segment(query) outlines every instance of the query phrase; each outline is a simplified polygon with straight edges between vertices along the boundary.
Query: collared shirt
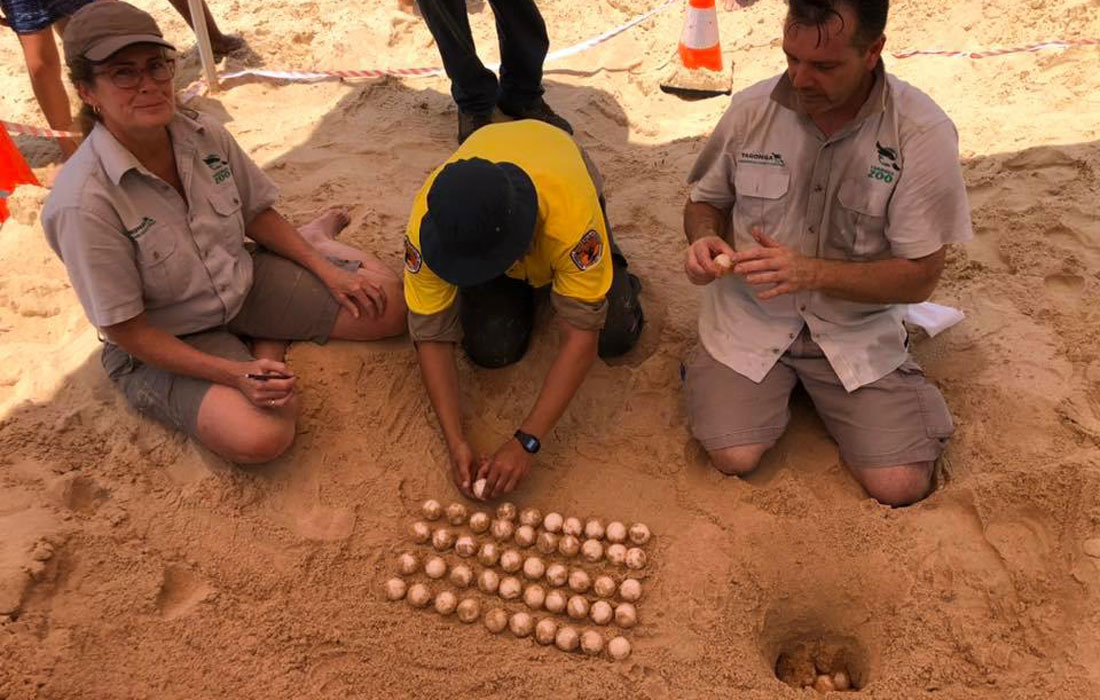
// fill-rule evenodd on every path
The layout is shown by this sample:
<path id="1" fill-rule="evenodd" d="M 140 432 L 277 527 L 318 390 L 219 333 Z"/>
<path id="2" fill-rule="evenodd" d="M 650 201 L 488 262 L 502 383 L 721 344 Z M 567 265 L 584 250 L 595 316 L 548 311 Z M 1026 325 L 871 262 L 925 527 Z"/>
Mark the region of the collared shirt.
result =
<path id="1" fill-rule="evenodd" d="M 917 259 L 937 252 L 946 244 L 969 240 L 972 235 L 969 209 L 958 157 L 958 137 L 952 121 L 926 94 L 886 73 L 879 62 L 872 92 L 855 119 L 828 139 L 799 107 L 786 73 L 738 92 L 699 156 L 689 176 L 691 200 L 730 210 L 730 243 L 736 251 L 756 247 L 751 231 L 756 228 L 807 257 L 851 261 L 871 261 L 889 258 Z M 848 392 L 874 381 L 899 367 L 908 356 L 902 304 L 874 304 L 846 301 L 810 290 L 761 301 L 755 295 L 764 288 L 752 288 L 735 274 L 710 283 L 704 293 L 699 322 L 700 341 L 712 356 L 753 381 L 760 382 L 806 325 Z"/>
<path id="2" fill-rule="evenodd" d="M 42 222 L 48 242 L 65 264 L 73 286 L 89 320 L 100 329 L 145 314 L 151 325 L 177 336 L 224 325 L 237 314 L 252 283 L 252 259 L 243 244 L 247 223 L 277 200 L 277 189 L 214 118 L 189 111 L 177 113 L 168 127 L 186 202 L 173 187 L 147 169 L 100 123 L 63 168 L 42 212 Z"/>
<path id="3" fill-rule="evenodd" d="M 476 157 L 493 162 L 508 162 L 517 165 L 532 179 L 538 198 L 537 224 L 530 251 L 505 272 L 510 277 L 526 281 L 533 287 L 551 286 L 552 304 L 571 324 L 584 329 L 601 328 L 606 314 L 606 297 L 613 275 L 608 233 L 600 204 L 597 181 L 581 149 L 566 132 L 539 121 L 523 120 L 484 126 L 469 137 L 453 155 L 429 176 L 414 200 L 405 238 L 405 295 L 409 313 L 410 333 L 414 340 L 455 341 L 460 334 L 457 324 L 457 287 L 435 275 L 420 254 L 420 224 L 427 211 L 427 195 L 442 168 L 450 162 Z"/>

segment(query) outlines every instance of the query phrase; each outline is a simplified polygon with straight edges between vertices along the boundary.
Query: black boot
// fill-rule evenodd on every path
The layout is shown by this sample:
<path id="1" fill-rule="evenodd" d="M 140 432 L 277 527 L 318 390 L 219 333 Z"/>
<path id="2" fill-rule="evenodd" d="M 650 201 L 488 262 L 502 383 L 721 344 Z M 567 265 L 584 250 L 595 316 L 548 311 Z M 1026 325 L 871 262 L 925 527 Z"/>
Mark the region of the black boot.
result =
<path id="1" fill-rule="evenodd" d="M 458 141 L 460 145 L 476 130 L 491 123 L 492 119 L 491 113 L 470 113 L 459 111 L 458 116 Z"/>
<path id="2" fill-rule="evenodd" d="M 518 105 L 502 102 L 498 105 L 503 113 L 516 119 L 535 119 L 550 124 L 563 130 L 572 135 L 573 129 L 569 122 L 552 110 L 542 97 L 523 105 Z"/>

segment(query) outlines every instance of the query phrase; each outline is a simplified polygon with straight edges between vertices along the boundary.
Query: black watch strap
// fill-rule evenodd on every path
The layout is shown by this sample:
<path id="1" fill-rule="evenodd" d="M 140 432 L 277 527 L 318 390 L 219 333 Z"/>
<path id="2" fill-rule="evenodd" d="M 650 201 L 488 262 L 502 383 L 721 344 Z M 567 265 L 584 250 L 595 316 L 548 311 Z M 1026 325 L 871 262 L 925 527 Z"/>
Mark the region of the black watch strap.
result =
<path id="1" fill-rule="evenodd" d="M 531 454 L 535 454 L 539 451 L 541 444 L 538 438 L 521 430 L 517 429 L 514 434 L 514 436 L 521 445 L 525 451 Z"/>

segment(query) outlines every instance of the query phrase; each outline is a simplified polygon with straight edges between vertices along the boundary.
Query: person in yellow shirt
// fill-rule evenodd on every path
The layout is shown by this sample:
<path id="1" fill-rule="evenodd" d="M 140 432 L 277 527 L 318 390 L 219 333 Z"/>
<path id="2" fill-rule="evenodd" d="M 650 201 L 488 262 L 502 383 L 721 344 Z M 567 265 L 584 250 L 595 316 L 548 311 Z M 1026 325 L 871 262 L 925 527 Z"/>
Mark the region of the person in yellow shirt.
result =
<path id="1" fill-rule="evenodd" d="M 639 283 L 614 243 L 605 217 L 600 175 L 570 135 L 541 121 L 524 120 L 487 125 L 471 135 L 451 158 L 431 174 L 414 200 L 405 238 L 405 290 L 411 336 L 416 344 L 423 379 L 448 444 L 453 480 L 466 495 L 474 499 L 473 483 L 485 478 L 484 499 L 511 492 L 527 472 L 543 438 L 561 416 L 598 355 L 605 358 L 623 354 L 635 345 L 644 321 L 638 299 Z M 477 457 L 463 433 L 454 347 L 460 341 L 469 358 L 480 367 L 497 368 L 514 363 L 524 355 L 532 332 L 536 302 L 546 289 L 561 329 L 561 345 L 531 411 L 493 455 Z"/>

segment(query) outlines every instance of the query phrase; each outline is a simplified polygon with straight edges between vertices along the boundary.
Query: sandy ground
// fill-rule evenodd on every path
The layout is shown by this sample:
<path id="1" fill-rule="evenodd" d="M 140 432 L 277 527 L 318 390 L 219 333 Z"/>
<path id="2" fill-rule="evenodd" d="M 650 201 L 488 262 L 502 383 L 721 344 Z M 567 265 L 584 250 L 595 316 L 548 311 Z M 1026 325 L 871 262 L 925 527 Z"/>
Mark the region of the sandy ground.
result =
<path id="1" fill-rule="evenodd" d="M 933 340 L 918 336 L 914 353 L 942 388 L 958 422 L 937 493 L 918 506 L 895 512 L 868 501 L 847 473 L 805 397 L 795 396 L 792 426 L 758 473 L 743 481 L 714 473 L 688 434 L 677 369 L 694 342 L 698 292 L 682 276 L 680 218 L 685 174 L 726 100 L 683 103 L 656 90 L 682 22 L 676 8 L 631 32 L 547 71 L 548 100 L 568 117 L 608 179 L 609 214 L 619 240 L 644 283 L 649 325 L 640 347 L 623 362 L 597 366 L 546 445 L 516 502 L 568 514 L 647 522 L 655 532 L 630 660 L 587 659 L 385 601 L 378 591 L 410 544 L 405 531 L 423 498 L 454 499 L 443 447 L 408 341 L 293 347 L 290 361 L 305 382 L 299 439 L 288 455 L 262 470 L 238 470 L 129 410 L 98 367 L 97 341 L 36 221 L 44 193 L 24 187 L 13 200 L 14 215 L 0 236 L 0 698 L 687 697 L 789 698 L 813 696 L 776 680 L 779 654 L 819 643 L 844 654 L 868 698 L 1100 698 L 1100 189 L 1100 49 L 1093 47 L 980 60 L 928 57 L 888 61 L 887 68 L 931 93 L 958 124 L 976 235 L 972 244 L 953 252 L 935 300 L 963 308 L 968 320 Z M 280 209 L 299 222 L 330 204 L 347 204 L 354 220 L 344 239 L 375 251 L 397 269 L 406 212 L 420 181 L 454 147 L 455 115 L 444 79 L 300 85 L 247 82 L 198 102 L 227 125 L 284 190 Z M 223 27 L 243 33 L 255 55 L 228 63 L 291 69 L 437 65 L 434 47 L 421 21 L 396 12 L 394 1 L 214 0 Z M 898 3 L 888 28 L 889 48 L 978 48 L 1100 35 L 1099 1 L 933 3 Z M 523 364 L 500 371 L 463 370 L 468 431 L 489 449 L 512 430 L 554 354 L 554 333 L 544 324 Z M 784 5 L 768 0 L 721 15 L 722 40 L 739 89 L 783 69 L 777 38 Z M 580 41 L 654 6 L 652 0 L 543 1 L 554 48 Z M 0 113 L 6 119 L 40 124 L 13 37 L 0 38 Z M 186 53 L 181 80 L 198 75 L 192 39 L 165 1 L 141 0 Z M 471 18 L 484 56 L 496 57 L 490 9 L 476 4 Z"/>

